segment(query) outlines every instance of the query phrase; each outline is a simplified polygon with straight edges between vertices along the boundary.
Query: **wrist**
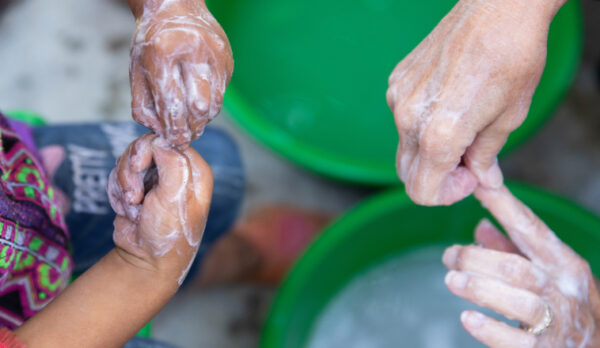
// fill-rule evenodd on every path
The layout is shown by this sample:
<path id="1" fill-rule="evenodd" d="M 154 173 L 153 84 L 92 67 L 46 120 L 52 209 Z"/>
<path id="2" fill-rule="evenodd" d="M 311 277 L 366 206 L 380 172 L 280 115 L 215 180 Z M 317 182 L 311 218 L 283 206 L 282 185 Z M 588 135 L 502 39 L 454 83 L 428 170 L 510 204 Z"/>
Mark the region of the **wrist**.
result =
<path id="1" fill-rule="evenodd" d="M 182 284 L 182 275 L 186 274 L 197 253 L 198 247 L 190 247 L 186 240 L 183 244 L 164 254 L 156 255 L 149 251 L 139 250 L 130 250 L 117 245 L 114 250 L 119 259 L 129 268 L 156 281 L 158 278 L 162 282 L 174 285 L 177 287 Z"/>
<path id="2" fill-rule="evenodd" d="M 152 318 L 158 313 L 177 291 L 178 287 L 176 282 L 165 280 L 153 270 L 133 264 L 119 254 L 117 250 L 113 249 L 93 266 L 79 277 L 47 306 L 15 331 L 19 338 L 30 347 L 121 347 Z"/>
<path id="3" fill-rule="evenodd" d="M 136 19 L 139 19 L 144 13 L 145 8 L 148 6 L 151 10 L 155 10 L 160 8 L 162 4 L 170 0 L 127 0 L 132 13 Z M 205 9 L 205 0 L 180 0 L 176 2 L 190 9 L 195 9 L 198 5 Z"/>
<path id="4" fill-rule="evenodd" d="M 469 8 L 477 7 L 485 8 L 489 11 L 503 13 L 509 16 L 513 17 L 519 21 L 524 21 L 538 23 L 541 21 L 549 26 L 555 15 L 568 0 L 535 0 L 531 1 L 523 0 L 460 0 L 460 2 L 465 4 Z"/>
<path id="5" fill-rule="evenodd" d="M 556 14 L 568 0 L 536 0 L 535 3 L 537 3 L 540 9 L 544 11 L 543 13 L 545 13 L 549 19 L 549 22 L 551 22 Z"/>
<path id="6" fill-rule="evenodd" d="M 157 282 L 166 286 L 167 287 L 162 290 L 175 293 L 179 286 L 177 282 L 177 276 L 180 272 L 179 267 L 172 262 L 167 256 L 158 258 L 141 256 L 130 252 L 118 246 L 116 246 L 114 250 L 114 255 L 117 260 L 123 267 L 128 269 L 132 272 L 138 274 L 139 279 L 147 279 L 152 283 Z"/>

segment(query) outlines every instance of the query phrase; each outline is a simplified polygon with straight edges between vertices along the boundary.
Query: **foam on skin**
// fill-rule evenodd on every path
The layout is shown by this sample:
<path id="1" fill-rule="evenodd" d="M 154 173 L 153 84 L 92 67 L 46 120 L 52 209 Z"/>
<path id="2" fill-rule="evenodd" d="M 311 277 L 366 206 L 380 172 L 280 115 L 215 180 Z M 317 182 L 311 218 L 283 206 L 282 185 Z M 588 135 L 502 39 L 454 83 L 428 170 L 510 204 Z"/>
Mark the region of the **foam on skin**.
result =
<path id="1" fill-rule="evenodd" d="M 528 4 L 510 0 L 502 1 L 461 0 L 424 40 L 398 64 L 390 76 L 387 99 L 394 116 L 400 139 L 397 157 L 397 169 L 399 177 L 406 185 L 407 193 L 415 202 L 425 205 L 448 205 L 460 200 L 472 193 L 478 183 L 490 188 L 501 187 L 503 179 L 496 157 L 511 131 L 523 122 L 544 67 L 546 49 L 545 45 L 549 23 L 548 19 L 541 15 L 540 3 Z"/>
<path id="2" fill-rule="evenodd" d="M 176 253 L 177 264 L 181 265 L 181 274 L 174 278 L 180 286 L 198 250 L 204 229 L 206 218 L 204 210 L 210 204 L 210 188 L 206 185 L 211 183 L 212 177 L 205 174 L 209 170 L 208 166 L 204 167 L 200 158 L 191 148 L 180 150 L 168 143 L 165 139 L 152 135 L 146 135 L 133 142 L 119 159 L 116 168 L 111 172 L 108 185 L 110 202 L 118 215 L 115 221 L 114 241 L 117 245 L 140 257 L 158 260 Z M 157 176 L 152 174 L 156 171 L 143 166 L 152 166 L 155 162 L 157 167 Z M 138 190 L 144 190 L 144 180 L 148 181 L 145 186 L 146 192 Z"/>
<path id="3" fill-rule="evenodd" d="M 470 301 L 492 308 L 506 317 L 516 316 L 532 328 L 544 321 L 547 306 L 550 310 L 552 320 L 549 327 L 535 338 L 535 342 L 526 347 L 567 347 L 572 348 L 597 347 L 600 343 L 600 334 L 598 326 L 600 322 L 600 291 L 596 287 L 588 264 L 569 247 L 560 241 L 553 232 L 526 206 L 518 200 L 504 187 L 493 189 L 479 187 L 475 192 L 476 196 L 501 224 L 522 256 L 475 246 L 453 246 L 444 253 L 443 261 L 450 270 L 446 278 L 447 285 L 451 292 Z M 468 313 L 463 321 L 468 331 L 476 337 L 496 337 L 497 342 L 512 342 L 514 346 L 528 334 L 501 331 L 483 333 L 490 328 L 485 325 L 470 325 L 472 317 Z M 489 224 L 480 224 L 478 228 L 491 228 Z"/>
<path id="4" fill-rule="evenodd" d="M 229 82 L 233 68 L 231 48 L 224 32 L 201 0 L 145 0 L 141 12 L 136 9 L 136 28 L 131 49 L 130 79 L 132 91 L 132 109 L 134 120 L 151 129 L 154 133 L 145 135 L 135 140 L 117 161 L 117 166 L 110 174 L 107 189 L 111 205 L 117 214 L 113 236 L 116 245 L 141 258 L 156 260 L 168 258 L 174 250 L 177 257 L 166 262 L 182 266 L 177 282 L 180 286 L 193 262 L 202 238 L 212 185 L 210 169 L 197 153 L 188 144 L 201 135 L 207 123 L 219 114 L 226 86 Z"/>
<path id="5" fill-rule="evenodd" d="M 151 0 L 144 3 L 143 12 L 138 20 L 131 51 L 130 73 L 133 97 L 132 106 L 134 119 L 166 138 L 173 145 L 184 147 L 203 133 L 204 128 L 220 111 L 224 93 L 232 73 L 233 64 L 231 50 L 224 32 L 202 2 L 193 2 L 182 0 Z"/>

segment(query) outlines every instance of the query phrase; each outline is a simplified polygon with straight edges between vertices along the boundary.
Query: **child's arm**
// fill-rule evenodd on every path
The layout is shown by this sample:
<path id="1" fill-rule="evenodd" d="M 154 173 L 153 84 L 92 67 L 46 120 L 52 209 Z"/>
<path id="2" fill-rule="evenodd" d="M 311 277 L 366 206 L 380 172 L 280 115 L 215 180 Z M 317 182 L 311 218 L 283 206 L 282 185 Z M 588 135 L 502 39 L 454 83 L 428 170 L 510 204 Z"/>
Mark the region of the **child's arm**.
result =
<path id="1" fill-rule="evenodd" d="M 117 246 L 96 264 L 79 278 L 43 310 L 14 332 L 30 348 L 47 347 L 121 347 L 159 311 L 176 292 L 196 254 L 203 232 L 212 193 L 212 172 L 206 163 L 191 147 L 183 151 L 175 150 L 150 134 L 137 139 L 119 160 L 118 167 L 111 175 L 109 190 L 112 205 L 119 215 L 115 221 L 114 239 Z M 153 160 L 158 169 L 158 183 L 146 182 L 146 186 L 154 187 L 144 196 L 144 177 Z"/>
<path id="2" fill-rule="evenodd" d="M 231 48 L 224 31 L 206 7 L 204 0 L 127 0 L 136 19 L 136 29 L 131 50 L 130 79 L 132 94 L 132 107 L 133 119 L 163 136 L 172 144 L 183 147 L 201 135 L 207 123 L 217 116 L 221 108 L 224 93 L 232 74 L 233 64 Z"/>

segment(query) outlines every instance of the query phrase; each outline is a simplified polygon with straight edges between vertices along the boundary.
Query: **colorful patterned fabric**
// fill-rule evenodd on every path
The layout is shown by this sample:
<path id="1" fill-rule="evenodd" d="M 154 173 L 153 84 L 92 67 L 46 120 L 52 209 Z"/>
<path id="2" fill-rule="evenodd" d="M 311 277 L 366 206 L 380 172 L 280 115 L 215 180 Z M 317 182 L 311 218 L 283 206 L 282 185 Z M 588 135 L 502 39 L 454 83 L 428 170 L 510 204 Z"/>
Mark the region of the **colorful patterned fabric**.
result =
<path id="1" fill-rule="evenodd" d="M 40 310 L 68 284 L 73 266 L 73 262 L 68 251 L 69 235 L 62 215 L 53 197 L 53 189 L 48 180 L 38 159 L 20 139 L 19 135 L 11 128 L 6 118 L 0 113 L 0 299 L 0 325 L 6 326 L 12 329 L 17 327 Z"/>

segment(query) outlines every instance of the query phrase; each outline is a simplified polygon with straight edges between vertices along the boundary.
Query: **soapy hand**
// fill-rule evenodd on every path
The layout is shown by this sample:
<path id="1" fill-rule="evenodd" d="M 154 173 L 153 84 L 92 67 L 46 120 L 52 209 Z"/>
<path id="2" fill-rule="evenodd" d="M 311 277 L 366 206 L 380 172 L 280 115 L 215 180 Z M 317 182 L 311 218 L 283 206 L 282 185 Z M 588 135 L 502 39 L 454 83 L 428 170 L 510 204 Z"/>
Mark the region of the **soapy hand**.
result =
<path id="1" fill-rule="evenodd" d="M 546 59 L 546 45 L 549 25 L 559 6 L 556 0 L 538 1 L 490 0 L 461 0 L 425 39 L 403 60 L 399 63 L 389 78 L 388 103 L 394 115 L 400 138 L 397 153 L 397 169 L 399 177 L 405 184 L 408 195 L 417 203 L 427 205 L 446 205 L 451 204 L 471 194 L 479 183 L 486 187 L 495 188 L 502 186 L 503 179 L 496 157 L 512 131 L 526 119 L 532 97 L 542 74 Z"/>
<path id="2" fill-rule="evenodd" d="M 476 240 L 482 246 L 453 246 L 444 251 L 443 262 L 451 270 L 444 280 L 452 293 L 478 305 L 489 308 L 507 317 L 523 323 L 521 328 L 512 327 L 475 311 L 465 311 L 461 316 L 462 324 L 471 335 L 489 347 L 558 347 L 600 347 L 600 290 L 587 262 L 561 241 L 554 234 L 531 210 L 518 200 L 504 187 L 497 189 L 479 188 L 475 191 L 475 195 L 500 223 L 509 235 L 510 241 L 487 220 L 482 221 L 475 230 Z"/>
<path id="3" fill-rule="evenodd" d="M 130 79 L 132 92 L 132 107 L 133 117 L 136 121 L 163 136 L 173 145 L 184 147 L 202 134 L 206 124 L 218 114 L 222 106 L 223 96 L 232 74 L 233 64 L 231 48 L 225 33 L 206 7 L 203 0 L 128 0 L 137 21 L 137 25 L 131 50 Z"/>
<path id="4" fill-rule="evenodd" d="M 191 147 L 181 150 L 171 146 L 163 139 L 153 134 L 146 134 L 133 142 L 119 159 L 116 167 L 109 176 L 108 191 L 111 204 L 116 213 L 114 239 L 119 251 L 134 262 L 142 260 L 143 264 L 171 275 L 181 284 L 196 254 L 202 238 L 210 204 L 212 192 L 213 178 L 211 169 L 195 150 Z"/>

